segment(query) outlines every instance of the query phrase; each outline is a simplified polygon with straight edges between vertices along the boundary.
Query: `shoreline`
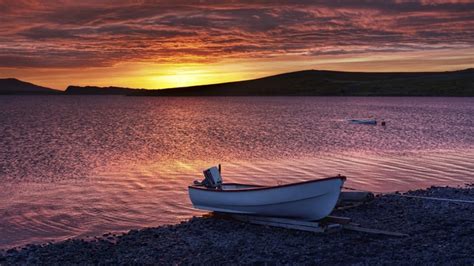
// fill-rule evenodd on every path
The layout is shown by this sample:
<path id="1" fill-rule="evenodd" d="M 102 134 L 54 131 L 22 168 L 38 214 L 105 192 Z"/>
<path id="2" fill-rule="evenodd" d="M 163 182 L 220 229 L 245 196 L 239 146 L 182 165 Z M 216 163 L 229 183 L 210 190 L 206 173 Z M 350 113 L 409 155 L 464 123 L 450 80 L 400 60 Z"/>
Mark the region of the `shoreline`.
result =
<path id="1" fill-rule="evenodd" d="M 394 263 L 401 264 L 474 264 L 474 204 L 461 202 L 440 201 L 418 198 L 400 197 L 395 194 L 377 196 L 373 201 L 357 207 L 334 211 L 332 215 L 349 217 L 355 222 L 369 228 L 407 233 L 408 237 L 392 237 L 345 230 L 328 234 L 321 234 L 255 225 L 214 217 L 195 217 L 179 224 L 134 230 L 116 236 L 110 233 L 91 239 L 70 239 L 60 242 L 26 246 L 0 251 L 0 265 L 19 264 L 148 264 L 156 263 L 163 264 L 217 263 L 221 264 L 236 263 L 269 263 L 368 264 Z M 434 197 L 474 201 L 474 184 L 466 184 L 466 187 L 431 187 L 427 189 L 410 191 L 404 194 L 423 197 Z"/>

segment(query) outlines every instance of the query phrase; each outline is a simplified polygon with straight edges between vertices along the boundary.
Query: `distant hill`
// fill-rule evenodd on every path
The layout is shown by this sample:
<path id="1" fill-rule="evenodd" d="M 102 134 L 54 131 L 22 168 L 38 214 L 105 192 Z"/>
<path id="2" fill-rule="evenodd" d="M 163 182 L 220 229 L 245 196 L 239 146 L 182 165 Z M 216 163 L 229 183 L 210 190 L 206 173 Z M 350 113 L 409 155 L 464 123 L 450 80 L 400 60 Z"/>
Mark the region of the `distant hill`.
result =
<path id="1" fill-rule="evenodd" d="M 451 96 L 474 97 L 474 68 L 464 70 L 447 72 L 414 72 L 386 73 L 352 72 L 309 70 L 287 73 L 251 80 L 197 86 L 154 90 L 124 88 L 120 87 L 70 86 L 64 92 L 51 89 L 14 79 L 0 79 L 0 94 L 52 94 L 75 95 L 118 95 L 141 96 Z"/>
<path id="2" fill-rule="evenodd" d="M 171 89 L 134 91 L 131 95 L 136 96 L 474 96 L 474 68 L 465 70 L 448 72 L 384 73 L 349 72 L 309 70 L 282 74 L 251 80 Z"/>
<path id="3" fill-rule="evenodd" d="M 131 94 L 135 92 L 141 91 L 141 89 L 124 88 L 120 87 L 107 87 L 85 86 L 84 87 L 78 86 L 68 86 L 68 87 L 65 92 L 65 94 L 70 95 L 124 95 Z"/>
<path id="4" fill-rule="evenodd" d="M 4 79 L 0 79 L 0 94 L 28 94 L 61 94 L 62 92 L 60 91 L 26 82 L 17 79 L 11 78 Z"/>

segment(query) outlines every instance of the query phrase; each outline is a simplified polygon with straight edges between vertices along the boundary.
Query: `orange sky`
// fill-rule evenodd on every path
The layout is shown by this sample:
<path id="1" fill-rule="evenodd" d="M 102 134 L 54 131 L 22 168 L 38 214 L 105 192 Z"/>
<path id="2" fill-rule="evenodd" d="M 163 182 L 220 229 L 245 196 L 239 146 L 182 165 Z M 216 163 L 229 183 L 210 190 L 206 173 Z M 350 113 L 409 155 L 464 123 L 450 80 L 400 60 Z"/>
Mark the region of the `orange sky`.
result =
<path id="1" fill-rule="evenodd" d="M 402 0 L 370 2 L 362 1 L 268 1 L 263 4 L 259 1 L 168 1 L 131 1 L 109 0 L 100 2 L 89 0 L 79 2 L 70 0 L 46 1 L 24 0 L 0 0 L 0 77 L 13 77 L 57 89 L 64 89 L 69 85 L 123 86 L 141 88 L 162 88 L 233 81 L 304 69 L 319 69 L 353 71 L 435 71 L 454 70 L 474 67 L 474 1 L 450 1 L 438 0 L 406 1 Z"/>

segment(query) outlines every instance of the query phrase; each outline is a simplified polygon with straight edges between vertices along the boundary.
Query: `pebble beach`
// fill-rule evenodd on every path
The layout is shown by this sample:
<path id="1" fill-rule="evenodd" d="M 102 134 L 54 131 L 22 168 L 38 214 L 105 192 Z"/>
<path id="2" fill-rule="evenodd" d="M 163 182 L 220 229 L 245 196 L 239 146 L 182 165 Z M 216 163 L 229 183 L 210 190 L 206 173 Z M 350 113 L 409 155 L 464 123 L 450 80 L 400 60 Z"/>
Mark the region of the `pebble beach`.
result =
<path id="1" fill-rule="evenodd" d="M 71 239 L 61 242 L 32 245 L 0 251 L 0 265 L 29 264 L 188 264 L 248 264 L 252 263 L 299 264 L 331 264 L 340 265 L 355 264 L 360 265 L 371 264 L 425 264 L 448 265 L 472 265 L 474 261 L 474 204 L 468 202 L 474 200 L 474 188 L 472 184 L 462 188 L 444 187 L 433 187 L 422 190 L 410 191 L 402 195 L 455 199 L 467 202 L 458 202 L 405 197 L 395 194 L 378 196 L 368 203 L 352 208 L 334 211 L 333 215 L 348 217 L 363 227 L 409 234 L 405 237 L 398 237 L 343 230 L 332 233 L 322 234 L 243 223 L 235 220 L 212 217 L 194 217 L 179 224 L 134 230 L 118 235 L 109 233 L 102 236 L 89 239 Z"/>

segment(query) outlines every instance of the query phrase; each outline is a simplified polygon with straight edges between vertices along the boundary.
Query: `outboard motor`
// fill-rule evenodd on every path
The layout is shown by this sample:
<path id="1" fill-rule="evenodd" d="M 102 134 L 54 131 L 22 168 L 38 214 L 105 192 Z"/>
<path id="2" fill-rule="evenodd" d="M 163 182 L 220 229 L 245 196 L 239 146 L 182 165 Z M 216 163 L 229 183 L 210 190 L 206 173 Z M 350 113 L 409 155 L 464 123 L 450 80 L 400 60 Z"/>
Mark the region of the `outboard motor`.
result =
<path id="1" fill-rule="evenodd" d="M 202 181 L 194 180 L 194 185 L 200 186 L 204 186 L 208 188 L 216 188 L 220 189 L 222 184 L 221 170 L 221 166 L 219 163 L 218 167 L 212 167 L 203 171 L 203 172 L 205 179 Z"/>
<path id="2" fill-rule="evenodd" d="M 222 184 L 222 180 L 219 169 L 215 166 L 203 171 L 205 178 L 202 183 L 203 183 L 203 185 L 209 188 L 220 188 Z"/>

